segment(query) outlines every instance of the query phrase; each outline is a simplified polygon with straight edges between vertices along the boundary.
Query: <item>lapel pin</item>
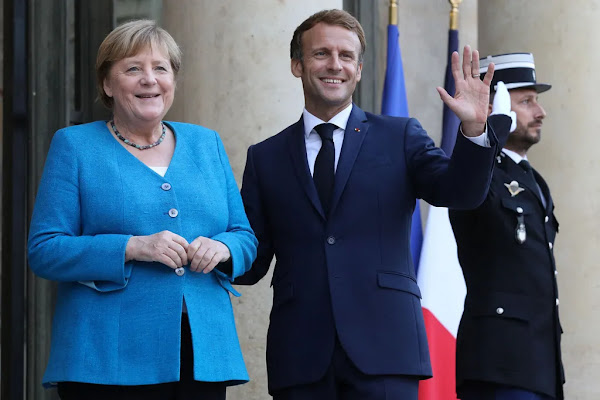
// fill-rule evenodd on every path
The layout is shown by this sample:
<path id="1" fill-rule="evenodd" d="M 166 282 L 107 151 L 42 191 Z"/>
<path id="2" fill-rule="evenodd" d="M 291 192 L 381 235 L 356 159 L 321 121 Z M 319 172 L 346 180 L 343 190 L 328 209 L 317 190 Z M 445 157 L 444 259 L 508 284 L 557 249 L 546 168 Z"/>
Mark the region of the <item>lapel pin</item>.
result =
<path id="1" fill-rule="evenodd" d="M 519 187 L 519 183 L 516 181 L 512 181 L 509 183 L 504 183 L 505 186 L 508 190 L 511 195 L 512 198 L 525 190 L 524 188 Z"/>
<path id="2" fill-rule="evenodd" d="M 357 132 L 360 132 L 360 129 L 359 128 L 355 128 L 356 133 Z"/>

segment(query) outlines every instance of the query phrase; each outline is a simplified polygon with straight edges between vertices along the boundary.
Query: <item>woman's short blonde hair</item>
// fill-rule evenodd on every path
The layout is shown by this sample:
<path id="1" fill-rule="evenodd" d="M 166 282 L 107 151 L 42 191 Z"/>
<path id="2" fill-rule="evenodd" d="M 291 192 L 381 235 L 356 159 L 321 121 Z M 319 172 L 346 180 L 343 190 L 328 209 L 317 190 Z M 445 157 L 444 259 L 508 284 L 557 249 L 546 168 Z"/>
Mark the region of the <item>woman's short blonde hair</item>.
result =
<path id="1" fill-rule="evenodd" d="M 181 66 L 181 60 L 182 56 L 180 48 L 170 34 L 162 28 L 158 27 L 155 21 L 151 20 L 133 20 L 119 26 L 109 33 L 100 46 L 98 51 L 96 63 L 96 72 L 97 88 L 100 98 L 104 105 L 110 109 L 113 107 L 113 99 L 106 94 L 104 90 L 104 82 L 108 75 L 113 64 L 125 58 L 133 56 L 148 48 L 155 47 L 167 54 L 176 79 Z"/>

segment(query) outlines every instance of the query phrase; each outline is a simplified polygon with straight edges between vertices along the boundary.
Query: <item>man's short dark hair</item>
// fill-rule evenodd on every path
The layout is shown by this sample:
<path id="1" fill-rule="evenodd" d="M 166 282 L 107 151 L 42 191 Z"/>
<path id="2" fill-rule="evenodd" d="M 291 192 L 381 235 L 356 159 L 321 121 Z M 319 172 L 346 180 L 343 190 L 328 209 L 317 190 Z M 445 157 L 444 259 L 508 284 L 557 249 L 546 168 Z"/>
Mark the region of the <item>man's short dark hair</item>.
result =
<path id="1" fill-rule="evenodd" d="M 357 34 L 361 47 L 358 59 L 359 63 L 362 62 L 364 53 L 366 48 L 366 43 L 364 31 L 361 25 L 357 19 L 346 11 L 335 9 L 330 10 L 325 10 L 315 13 L 299 25 L 296 29 L 293 35 L 290 46 L 290 53 L 291 59 L 303 60 L 302 43 L 302 37 L 303 33 L 309 30 L 319 23 L 323 23 L 329 25 L 339 26 L 349 30 Z"/>

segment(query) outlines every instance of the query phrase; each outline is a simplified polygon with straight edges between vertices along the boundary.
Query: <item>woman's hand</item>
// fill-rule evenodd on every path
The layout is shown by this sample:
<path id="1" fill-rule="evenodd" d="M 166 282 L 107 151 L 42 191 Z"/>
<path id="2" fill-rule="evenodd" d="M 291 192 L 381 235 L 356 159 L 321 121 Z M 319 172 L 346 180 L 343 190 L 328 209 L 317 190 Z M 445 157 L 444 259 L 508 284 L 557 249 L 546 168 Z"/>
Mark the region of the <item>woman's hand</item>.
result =
<path id="1" fill-rule="evenodd" d="M 228 247 L 221 242 L 202 236 L 195 239 L 187 248 L 187 257 L 190 261 L 190 270 L 194 272 L 199 272 L 201 271 L 206 274 L 213 270 L 218 263 L 229 260 L 231 254 Z"/>
<path id="2" fill-rule="evenodd" d="M 188 242 L 182 237 L 167 230 L 146 236 L 135 236 L 131 237 L 127 244 L 125 256 L 126 261 L 133 260 L 151 262 L 159 262 L 164 264 L 173 269 L 175 269 L 187 264 L 189 259 L 187 254 Z"/>

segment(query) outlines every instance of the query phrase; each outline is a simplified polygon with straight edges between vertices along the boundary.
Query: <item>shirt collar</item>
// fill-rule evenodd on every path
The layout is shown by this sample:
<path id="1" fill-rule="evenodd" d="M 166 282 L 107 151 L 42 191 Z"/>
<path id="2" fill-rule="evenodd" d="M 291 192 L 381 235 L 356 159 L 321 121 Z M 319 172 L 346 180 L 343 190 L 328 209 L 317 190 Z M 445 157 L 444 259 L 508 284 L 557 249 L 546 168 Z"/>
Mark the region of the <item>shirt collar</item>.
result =
<path id="1" fill-rule="evenodd" d="M 313 115 L 305 109 L 303 111 L 303 117 L 305 138 L 308 139 L 309 135 L 314 129 L 317 125 L 325 123 L 331 123 L 336 125 L 339 129 L 345 130 L 348 121 L 352 110 L 353 105 L 351 102 L 346 108 L 341 111 L 328 121 L 324 121 Z"/>
<path id="2" fill-rule="evenodd" d="M 523 159 L 528 160 L 527 157 L 528 156 L 523 157 L 517 153 L 511 150 L 509 150 L 505 148 L 503 148 L 502 151 L 504 153 L 508 156 L 517 164 L 519 164 Z"/>

